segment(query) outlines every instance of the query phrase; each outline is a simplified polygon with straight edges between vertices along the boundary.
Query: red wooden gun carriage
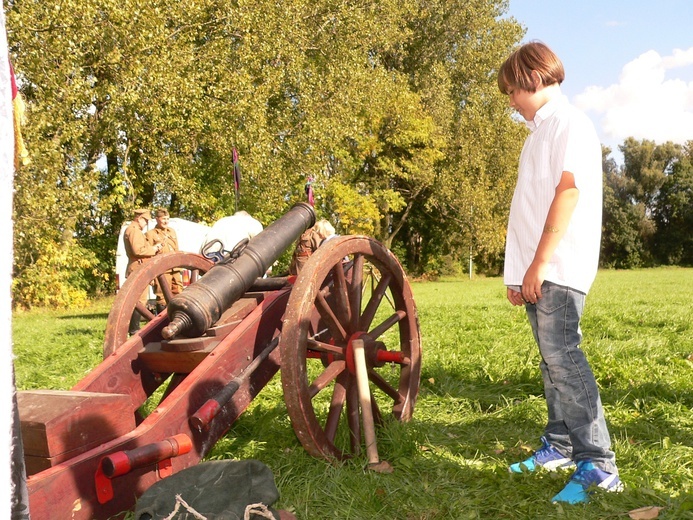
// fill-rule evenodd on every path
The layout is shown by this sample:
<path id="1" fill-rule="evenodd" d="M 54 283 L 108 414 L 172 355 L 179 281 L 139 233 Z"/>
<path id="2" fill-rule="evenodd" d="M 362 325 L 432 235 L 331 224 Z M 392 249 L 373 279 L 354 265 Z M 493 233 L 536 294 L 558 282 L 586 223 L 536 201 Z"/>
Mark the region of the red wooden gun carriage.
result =
<path id="1" fill-rule="evenodd" d="M 335 461 L 358 455 L 367 427 L 362 427 L 361 416 L 382 422 L 385 412 L 404 422 L 412 416 L 419 385 L 421 349 L 417 313 L 409 284 L 397 259 L 382 244 L 365 236 L 343 236 L 327 241 L 312 255 L 298 277 L 262 278 L 268 267 L 316 222 L 312 206 L 300 203 L 226 259 L 215 264 L 196 254 L 172 253 L 156 257 L 131 276 L 117 296 L 108 319 L 104 345 L 104 360 L 70 391 L 20 391 L 19 406 L 27 467 L 30 512 L 33 519 L 106 519 L 132 509 L 138 496 L 160 479 L 200 462 L 280 368 L 286 407 L 298 439 L 311 455 Z M 138 301 L 142 293 L 156 278 L 168 302 L 167 311 L 155 316 Z M 175 268 L 191 270 L 196 281 L 174 298 L 163 274 Z M 128 323 L 135 308 L 149 321 L 138 334 L 128 337 Z M 356 377 L 360 365 L 367 376 Z M 143 412 L 145 402 L 153 411 Z"/>

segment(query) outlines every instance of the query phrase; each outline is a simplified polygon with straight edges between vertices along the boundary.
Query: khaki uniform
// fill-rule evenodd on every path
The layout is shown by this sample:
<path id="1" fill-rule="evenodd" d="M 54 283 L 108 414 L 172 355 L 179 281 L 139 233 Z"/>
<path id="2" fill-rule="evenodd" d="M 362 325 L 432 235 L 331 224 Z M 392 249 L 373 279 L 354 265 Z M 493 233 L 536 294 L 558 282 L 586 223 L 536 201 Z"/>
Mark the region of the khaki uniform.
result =
<path id="1" fill-rule="evenodd" d="M 128 265 L 126 271 L 126 277 L 140 269 L 145 261 L 156 254 L 156 250 L 153 244 L 148 241 L 144 233 L 135 220 L 128 225 L 124 234 L 124 244 L 128 260 Z M 145 305 L 147 304 L 147 291 L 145 291 L 140 298 L 140 302 Z"/>
<path id="2" fill-rule="evenodd" d="M 128 264 L 126 272 L 126 277 L 141 268 L 143 262 L 152 257 L 156 254 L 156 250 L 153 244 L 147 238 L 137 223 L 134 221 L 128 225 L 124 234 L 124 244 L 128 260 Z"/>
<path id="3" fill-rule="evenodd" d="M 290 275 L 297 275 L 309 258 L 317 249 L 323 240 L 323 238 L 314 227 L 313 227 L 302 234 L 294 251 L 289 269 Z"/>
<path id="4" fill-rule="evenodd" d="M 177 235 L 174 229 L 170 227 L 163 228 L 158 225 L 153 229 L 146 233 L 147 240 L 153 245 L 162 244 L 162 253 L 174 252 L 179 250 Z M 164 274 L 173 295 L 179 294 L 183 289 L 182 275 L 179 269 L 172 269 Z M 165 297 L 157 281 L 155 289 L 157 304 L 162 305 L 166 305 Z"/>

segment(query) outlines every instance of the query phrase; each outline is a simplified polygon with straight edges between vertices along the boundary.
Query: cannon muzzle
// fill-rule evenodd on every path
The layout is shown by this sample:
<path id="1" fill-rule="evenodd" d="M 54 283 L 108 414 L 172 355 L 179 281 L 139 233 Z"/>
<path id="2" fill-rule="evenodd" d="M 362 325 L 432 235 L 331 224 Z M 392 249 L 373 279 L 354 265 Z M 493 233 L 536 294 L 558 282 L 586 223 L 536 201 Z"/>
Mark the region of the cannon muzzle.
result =
<path id="1" fill-rule="evenodd" d="M 315 224 L 316 217 L 313 207 L 305 203 L 299 203 L 257 235 L 250 240 L 244 250 L 235 260 L 228 258 L 216 264 L 201 278 L 170 301 L 167 308 L 172 322 L 162 330 L 163 339 L 171 339 L 180 334 L 190 337 L 198 337 L 211 327 L 232 304 L 242 297 L 257 279 L 262 277 L 270 266 L 308 229 Z"/>

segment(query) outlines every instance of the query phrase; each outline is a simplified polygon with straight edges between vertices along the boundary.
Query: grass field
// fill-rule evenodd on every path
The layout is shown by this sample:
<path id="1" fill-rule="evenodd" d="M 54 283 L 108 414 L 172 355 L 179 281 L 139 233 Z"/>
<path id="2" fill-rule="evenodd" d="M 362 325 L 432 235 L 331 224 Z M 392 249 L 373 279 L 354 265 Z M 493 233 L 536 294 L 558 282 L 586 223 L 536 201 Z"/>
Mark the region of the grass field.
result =
<path id="1" fill-rule="evenodd" d="M 334 466 L 308 456 L 295 437 L 284 405 L 279 378 L 275 377 L 210 454 L 209 458 L 257 458 L 272 468 L 281 497 L 276 507 L 293 511 L 300 520 L 441 519 L 629 519 L 629 511 L 649 506 L 661 507 L 659 519 L 693 519 L 693 269 L 601 271 L 588 298 L 583 323 L 584 347 L 598 380 L 625 491 L 619 494 L 596 494 L 587 506 L 552 505 L 549 499 L 562 488 L 570 474 L 509 475 L 506 465 L 527 457 L 536 446 L 546 418 L 538 355 L 524 311 L 507 303 L 501 279 L 449 280 L 413 284 L 423 339 L 423 369 L 414 419 L 407 424 L 389 423 L 378 434 L 379 454 L 396 468 L 392 475 L 365 472 L 365 457 Z M 18 389 L 69 389 L 100 361 L 104 328 L 111 301 L 102 299 L 83 311 L 58 312 L 41 310 L 14 315 L 13 329 Z"/>

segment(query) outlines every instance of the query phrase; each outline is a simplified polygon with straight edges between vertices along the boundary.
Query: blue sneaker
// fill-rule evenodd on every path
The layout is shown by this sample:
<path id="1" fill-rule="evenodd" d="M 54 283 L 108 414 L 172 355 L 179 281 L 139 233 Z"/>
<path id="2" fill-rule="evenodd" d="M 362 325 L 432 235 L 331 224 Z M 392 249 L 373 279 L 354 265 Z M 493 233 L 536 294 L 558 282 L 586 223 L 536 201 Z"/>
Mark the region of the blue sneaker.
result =
<path id="1" fill-rule="evenodd" d="M 543 446 L 539 449 L 530 457 L 524 461 L 513 464 L 509 466 L 510 473 L 517 473 L 534 472 L 540 467 L 550 471 L 554 471 L 559 469 L 575 467 L 573 461 L 562 454 L 555 448 L 549 444 L 545 437 L 541 437 Z"/>
<path id="2" fill-rule="evenodd" d="M 600 488 L 610 492 L 618 492 L 622 491 L 624 487 L 617 474 L 608 473 L 594 466 L 593 462 L 587 461 L 580 461 L 577 466 L 577 469 L 563 490 L 553 497 L 552 503 L 563 502 L 574 504 L 589 502 L 589 494 L 593 488 Z"/>

